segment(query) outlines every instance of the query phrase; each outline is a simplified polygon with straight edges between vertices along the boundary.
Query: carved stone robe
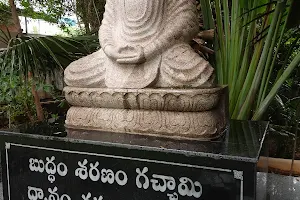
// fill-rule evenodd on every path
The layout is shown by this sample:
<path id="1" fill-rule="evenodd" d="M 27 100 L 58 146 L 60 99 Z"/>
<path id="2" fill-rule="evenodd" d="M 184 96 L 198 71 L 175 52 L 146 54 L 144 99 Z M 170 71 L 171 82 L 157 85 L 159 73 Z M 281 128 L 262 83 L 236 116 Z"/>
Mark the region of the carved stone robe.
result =
<path id="1" fill-rule="evenodd" d="M 102 48 L 104 48 L 108 45 L 112 45 L 117 48 L 127 46 L 142 46 L 146 56 L 146 62 L 142 64 L 120 64 L 106 56 L 102 49 L 88 56 L 78 60 L 70 64 L 65 71 L 65 81 L 68 86 L 79 87 L 97 87 L 120 88 L 172 87 L 210 87 L 213 83 L 213 69 L 210 64 L 196 53 L 188 44 L 198 32 L 199 23 L 198 25 L 197 12 L 193 0 L 107 0 L 106 3 L 103 21 L 99 31 L 99 39 Z"/>

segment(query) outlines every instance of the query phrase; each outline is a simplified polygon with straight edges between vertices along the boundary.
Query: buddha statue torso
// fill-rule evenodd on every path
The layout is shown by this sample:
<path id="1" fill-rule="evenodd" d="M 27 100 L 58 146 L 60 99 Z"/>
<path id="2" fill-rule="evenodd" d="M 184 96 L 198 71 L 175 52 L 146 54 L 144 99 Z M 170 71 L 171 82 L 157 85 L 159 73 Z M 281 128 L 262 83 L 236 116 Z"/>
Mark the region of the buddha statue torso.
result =
<path id="1" fill-rule="evenodd" d="M 116 24 L 114 32 L 113 30 L 115 40 L 121 42 L 123 46 L 128 44 L 132 45 L 139 45 L 144 46 L 151 42 L 157 35 L 161 30 L 163 22 L 164 1 L 160 0 L 153 1 L 143 0 L 118 0 L 118 3 L 116 7 Z"/>
<path id="2" fill-rule="evenodd" d="M 67 85 L 75 87 L 98 87 L 121 88 L 171 87 L 210 87 L 213 83 L 213 70 L 209 63 L 193 51 L 193 49 L 187 43 L 198 33 L 198 27 L 197 12 L 192 0 L 107 0 L 103 21 L 99 31 L 99 37 L 101 49 L 93 54 L 72 63 L 65 71 L 65 81 Z"/>

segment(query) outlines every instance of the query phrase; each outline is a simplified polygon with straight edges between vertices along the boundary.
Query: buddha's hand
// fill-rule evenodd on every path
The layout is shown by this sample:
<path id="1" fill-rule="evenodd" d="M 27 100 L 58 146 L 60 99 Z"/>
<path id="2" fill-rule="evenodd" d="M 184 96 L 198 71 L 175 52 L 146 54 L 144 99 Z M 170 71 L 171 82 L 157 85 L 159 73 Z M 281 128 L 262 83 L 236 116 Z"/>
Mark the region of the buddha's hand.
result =
<path id="1" fill-rule="evenodd" d="M 106 46 L 103 50 L 106 55 L 111 59 L 116 61 L 116 60 L 121 58 L 125 56 L 126 55 L 121 55 L 117 48 L 115 46 L 109 45 L 107 46 Z"/>
<path id="2" fill-rule="evenodd" d="M 120 64 L 140 64 L 145 62 L 146 60 L 143 47 L 139 46 L 134 47 L 128 46 L 118 49 L 120 50 L 117 51 L 119 52 L 121 56 L 122 54 L 121 58 L 117 59 L 117 62 Z"/>

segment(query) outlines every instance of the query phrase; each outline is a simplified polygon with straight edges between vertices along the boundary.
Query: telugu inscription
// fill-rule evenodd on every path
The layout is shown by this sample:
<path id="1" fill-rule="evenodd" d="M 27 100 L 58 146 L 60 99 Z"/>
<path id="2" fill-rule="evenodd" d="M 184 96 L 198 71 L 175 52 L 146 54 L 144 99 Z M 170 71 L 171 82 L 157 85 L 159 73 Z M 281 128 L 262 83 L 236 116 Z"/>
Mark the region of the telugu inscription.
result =
<path id="1" fill-rule="evenodd" d="M 8 196 L 7 200 L 23 199 L 32 200 L 116 200 L 142 199 L 147 200 L 157 199 L 166 200 L 207 200 L 214 191 L 210 189 L 222 181 L 228 182 L 228 189 L 224 190 L 226 196 L 231 191 L 231 183 L 233 183 L 232 187 L 236 187 L 236 183 L 241 183 L 240 191 L 242 191 L 243 177 L 243 172 L 233 170 L 169 162 L 135 157 L 131 157 L 83 152 L 22 145 L 12 144 L 6 146 L 7 166 Z M 234 197 L 237 190 L 232 189 Z"/>
<path id="2" fill-rule="evenodd" d="M 142 169 L 136 167 L 136 174 L 135 183 L 137 188 L 146 190 L 152 188 L 153 191 L 158 192 L 165 193 L 169 200 L 178 200 L 179 196 L 184 196 L 200 198 L 202 193 L 202 186 L 199 181 L 194 181 L 186 177 L 182 177 L 176 181 L 174 177 L 164 175 L 152 174 L 150 180 L 148 176 L 151 172 L 147 166 Z M 96 161 L 95 163 L 87 161 L 89 159 L 85 159 L 82 161 L 78 161 L 78 167 L 73 174 L 82 180 L 86 180 L 88 179 L 94 182 L 99 182 L 102 184 L 113 184 L 115 183 L 120 186 L 125 186 L 128 182 L 128 175 L 122 170 L 115 172 L 111 169 L 101 168 L 100 162 Z M 44 159 L 32 158 L 29 159 L 29 168 L 31 172 L 40 173 L 46 173 L 48 176 L 48 180 L 51 184 L 55 183 L 56 178 L 55 175 L 59 175 L 61 177 L 65 177 L 68 173 L 68 168 L 66 164 L 61 162 L 55 164 L 55 155 Z M 49 196 L 46 197 L 43 189 L 31 186 L 28 186 L 28 200 L 71 200 L 70 196 L 66 194 L 58 195 L 58 187 L 48 188 Z M 103 200 L 103 196 L 92 198 L 91 191 L 87 194 L 82 194 L 82 200 Z"/>

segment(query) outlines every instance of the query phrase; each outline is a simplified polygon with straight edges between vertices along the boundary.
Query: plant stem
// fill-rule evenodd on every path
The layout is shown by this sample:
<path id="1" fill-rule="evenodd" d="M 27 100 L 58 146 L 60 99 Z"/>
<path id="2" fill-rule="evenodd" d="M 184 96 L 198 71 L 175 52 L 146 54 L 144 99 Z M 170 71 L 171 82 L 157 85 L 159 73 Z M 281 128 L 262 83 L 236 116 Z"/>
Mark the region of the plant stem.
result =
<path id="1" fill-rule="evenodd" d="M 273 57 L 273 60 L 271 64 L 271 69 L 270 67 L 269 73 L 267 78 L 266 83 L 264 86 L 264 90 L 262 95 L 261 102 L 266 96 L 266 94 L 269 86 L 269 82 L 274 68 L 277 57 L 280 47 L 280 45 L 283 39 L 286 28 L 291 11 L 291 10 L 293 3 L 294 0 L 291 0 L 291 4 L 288 10 L 288 14 L 284 24 L 282 28 L 280 37 L 277 43 L 277 47 Z"/>
<path id="2" fill-rule="evenodd" d="M 270 50 L 273 36 L 274 38 L 274 33 L 276 28 L 277 22 L 280 16 L 280 13 L 283 12 L 286 4 L 285 0 L 284 2 L 278 2 L 276 6 L 274 14 L 272 17 L 272 21 L 268 33 L 262 54 L 256 71 L 255 74 L 252 84 L 245 101 L 242 106 L 238 116 L 238 119 L 244 119 L 249 117 L 250 111 L 254 103 L 257 91 L 260 83 L 261 83 L 261 79 L 263 71 L 264 68 L 267 61 L 267 56 Z"/>
<path id="3" fill-rule="evenodd" d="M 268 72 L 270 72 L 272 57 L 277 55 L 273 55 L 273 50 L 275 47 L 280 26 L 283 13 L 282 11 L 279 15 L 275 31 L 272 39 L 272 43 L 267 57 L 267 61 L 265 65 L 264 70 L 262 81 L 260 87 L 259 94 L 258 96 L 256 110 L 259 106 L 259 105 L 262 101 L 263 97 L 263 93 L 265 86 L 269 85 L 268 84 L 267 80 L 267 76 Z"/>
<path id="4" fill-rule="evenodd" d="M 261 104 L 260 106 L 254 114 L 252 120 L 260 120 L 265 112 L 272 101 L 283 84 L 287 79 L 296 67 L 299 66 L 300 62 L 300 54 L 299 52 L 290 64 L 283 73 L 275 84 L 272 88 L 270 92 Z"/>

